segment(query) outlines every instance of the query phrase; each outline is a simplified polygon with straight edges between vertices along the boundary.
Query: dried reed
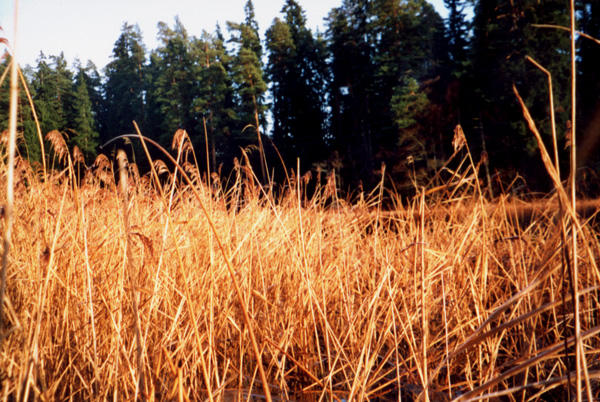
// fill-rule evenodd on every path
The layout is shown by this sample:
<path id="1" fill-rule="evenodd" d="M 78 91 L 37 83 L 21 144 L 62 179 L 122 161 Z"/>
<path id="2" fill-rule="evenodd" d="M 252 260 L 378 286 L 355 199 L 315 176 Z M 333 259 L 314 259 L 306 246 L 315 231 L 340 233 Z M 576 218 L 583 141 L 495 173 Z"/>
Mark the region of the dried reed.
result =
<path id="1" fill-rule="evenodd" d="M 16 145 L 17 129 L 17 106 L 18 80 L 16 56 L 18 11 L 18 0 L 15 0 L 14 9 L 14 31 L 12 51 L 12 60 L 10 68 L 10 98 L 9 105 L 8 154 L 6 184 L 6 202 L 4 210 L 5 222 L 3 245 L 2 263 L 0 275 L 0 329 L 4 324 L 3 312 L 6 287 L 8 259 L 12 238 L 13 225 L 14 191 L 14 172 Z M 0 345 L 1 347 L 3 338 L 0 334 Z"/>
<path id="2" fill-rule="evenodd" d="M 150 161 L 151 172 L 140 178 L 119 152 L 119 189 L 115 186 L 113 161 L 103 155 L 97 156 L 90 185 L 78 187 L 73 168 L 81 163 L 80 153 L 68 149 L 62 133 L 47 133 L 58 163 L 68 166 L 61 172 L 27 172 L 29 185 L 14 193 L 11 151 L 6 166 L 7 199 L 2 283 L 8 283 L 6 295 L 0 294 L 0 389 L 2 400 L 97 399 L 237 400 L 258 398 L 286 400 L 396 399 L 469 400 L 503 397 L 514 399 L 564 399 L 572 375 L 577 377 L 576 397 L 581 400 L 584 379 L 588 399 L 600 398 L 600 287 L 598 223 L 594 210 L 587 221 L 578 216 L 578 204 L 562 183 L 555 150 L 553 162 L 527 109 L 514 88 L 564 210 L 557 211 L 552 200 L 526 204 L 502 194 L 492 203 L 478 185 L 480 161 L 474 161 L 461 128 L 456 130 L 453 164 L 448 163 L 414 199 L 405 199 L 385 187 L 385 167 L 378 188 L 349 201 L 339 196 L 334 171 L 324 180 L 299 175 L 299 163 L 277 198 L 256 176 L 244 151 L 244 163 L 236 162 L 234 182 L 225 189 L 209 173 L 203 182 L 188 136 L 180 131 L 174 140 L 175 158 L 163 150 L 175 170 L 171 173 L 166 163 L 151 158 L 141 133 L 120 138 L 139 139 Z M 570 238 L 571 281 L 566 281 L 561 269 L 566 237 Z M 261 143 L 259 147 L 263 182 L 268 176 Z M 9 244 L 11 251 L 9 281 L 5 281 Z M 305 191 L 310 180 L 318 180 L 311 196 Z M 574 371 L 568 367 L 574 350 L 578 364 Z M 17 83 L 15 62 L 10 81 Z M 11 84 L 11 103 L 17 88 Z M 589 207 L 597 210 L 597 199 Z"/>
<path id="3" fill-rule="evenodd" d="M 268 391 L 278 399 L 352 399 L 428 397 L 433 400 L 499 395 L 557 397 L 565 387 L 568 368 L 563 344 L 576 345 L 575 337 L 569 334 L 575 315 L 558 313 L 565 287 L 561 272 L 560 236 L 554 221 L 557 211 L 551 202 L 533 204 L 530 215 L 519 212 L 528 204 L 509 202 L 505 195 L 494 203 L 481 199 L 476 185 L 457 180 L 434 193 L 423 192 L 409 204 L 398 199 L 396 212 L 380 210 L 385 198 L 395 197 L 383 187 L 350 203 L 339 198 L 334 184 L 324 186 L 310 199 L 303 194 L 303 181 L 293 177 L 294 186 L 274 201 L 260 186 L 257 194 L 243 188 L 259 185 L 250 166 L 239 165 L 240 175 L 230 190 L 215 194 L 205 183 L 175 180 L 175 173 L 161 172 L 161 178 L 172 175 L 167 193 L 145 180 L 146 188 L 90 185 L 75 191 L 68 181 L 35 182 L 15 200 L 14 264 L 7 292 L 15 311 L 6 318 L 36 332 L 13 331 L 6 338 L 0 360 L 3 396 L 33 394 L 41 398 L 78 398 L 133 399 L 136 395 L 160 399 L 241 399 Z M 600 276 L 595 261 L 600 253 L 595 217 L 580 223 L 579 249 L 588 250 L 579 256 L 582 339 L 586 344 L 591 392 L 598 393 L 597 372 L 600 367 L 598 307 Z M 110 159 L 98 157 L 95 171 L 113 172 Z M 451 177 L 469 177 L 478 165 L 467 163 Z M 128 178 L 127 169 L 121 169 L 121 186 Z M 568 294 L 564 303 L 572 306 L 574 299 Z M 167 167 L 155 160 L 157 171 Z M 186 171 L 176 166 L 178 177 Z M 264 366 L 264 381 L 258 371 Z"/>

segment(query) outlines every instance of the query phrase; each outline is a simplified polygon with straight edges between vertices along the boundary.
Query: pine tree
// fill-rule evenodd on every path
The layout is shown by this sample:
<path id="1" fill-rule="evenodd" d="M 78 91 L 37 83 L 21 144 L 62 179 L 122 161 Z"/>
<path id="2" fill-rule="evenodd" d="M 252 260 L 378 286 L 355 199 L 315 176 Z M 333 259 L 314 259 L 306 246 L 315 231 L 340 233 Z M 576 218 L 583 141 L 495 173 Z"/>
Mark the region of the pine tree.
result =
<path id="1" fill-rule="evenodd" d="M 324 43 L 315 38 L 310 30 L 306 28 L 304 13 L 299 4 L 293 0 L 287 0 L 282 10 L 285 16 L 285 21 L 276 19 L 267 33 L 267 48 L 269 52 L 269 62 L 267 71 L 271 82 L 271 89 L 273 96 L 273 139 L 287 161 L 293 163 L 296 157 L 301 157 L 307 166 L 324 158 L 327 153 L 325 146 L 325 91 L 327 74 Z"/>
<path id="2" fill-rule="evenodd" d="M 47 57 L 41 53 L 31 79 L 31 91 L 43 136 L 54 129 L 68 136 L 72 135 L 73 122 L 72 118 L 73 96 L 73 74 L 68 68 L 63 54 Z M 29 154 L 37 154 L 39 147 L 39 141 L 35 126 L 31 118 L 31 111 L 25 119 L 25 125 L 29 127 L 25 132 L 26 144 L 32 150 Z M 44 148 L 49 149 L 47 143 Z"/>
<path id="3" fill-rule="evenodd" d="M 274 143 L 282 154 L 285 160 L 289 160 L 296 152 L 294 145 L 297 133 L 295 133 L 292 126 L 293 112 L 292 99 L 289 94 L 293 91 L 294 85 L 290 79 L 292 75 L 296 79 L 296 69 L 293 63 L 296 58 L 296 51 L 294 42 L 291 35 L 290 27 L 284 22 L 276 18 L 266 34 L 266 46 L 269 52 L 269 60 L 267 72 L 271 85 L 271 90 L 273 97 L 272 111 L 273 115 L 273 127 L 272 134 Z"/>
<path id="4" fill-rule="evenodd" d="M 68 108 L 72 95 L 72 74 L 67 68 L 63 55 L 47 57 L 41 53 L 32 81 L 32 88 L 35 94 L 34 100 L 41 128 L 44 134 L 52 130 L 57 130 L 63 132 L 68 128 Z"/>
<path id="5" fill-rule="evenodd" d="M 19 84 L 17 130 L 17 151 L 31 162 L 41 162 L 41 151 L 39 139 L 29 102 L 23 86 Z M 8 129 L 8 119 L 10 97 L 9 84 L 9 80 L 5 79 L 0 89 L 0 133 Z M 35 95 L 31 83 L 32 70 L 28 67 L 24 68 L 23 74 L 34 97 Z M 0 60 L 0 75 L 2 75 L 9 66 L 10 58 L 6 57 Z"/>
<path id="6" fill-rule="evenodd" d="M 143 127 L 145 114 L 144 105 L 144 89 L 145 50 L 142 41 L 142 36 L 138 26 L 124 23 L 121 30 L 121 34 L 115 44 L 113 50 L 112 61 L 105 67 L 105 75 L 106 79 L 103 90 L 105 98 L 105 104 L 101 118 L 101 137 L 103 142 L 115 136 L 133 131 L 132 121 L 134 120 Z"/>
<path id="7" fill-rule="evenodd" d="M 459 76 L 463 73 L 463 64 L 467 62 L 468 40 L 468 34 L 469 28 L 465 14 L 466 0 L 444 0 L 444 4 L 448 11 L 448 17 L 446 21 L 447 29 L 448 48 L 451 64 L 452 73 Z"/>
<path id="8" fill-rule="evenodd" d="M 213 169 L 217 169 L 217 162 L 230 164 L 229 158 L 235 146 L 232 140 L 232 131 L 235 120 L 235 116 L 233 100 L 233 88 L 229 73 L 231 58 L 224 46 L 224 39 L 218 24 L 214 35 L 204 33 L 202 41 L 198 40 L 194 42 L 197 52 L 203 56 L 204 60 L 200 63 L 202 67 L 199 78 L 199 95 L 194 101 L 194 109 L 198 114 L 202 115 L 207 126 L 207 134 L 210 145 L 210 158 Z"/>
<path id="9" fill-rule="evenodd" d="M 162 142 L 161 137 L 166 138 L 167 129 L 165 126 L 165 121 L 162 114 L 159 90 L 157 88 L 159 84 L 159 80 L 162 73 L 162 60 L 155 49 L 149 55 L 149 60 L 147 65 L 144 70 L 144 86 L 146 90 L 144 101 L 146 126 L 145 133 L 149 137 L 162 143 L 163 146 L 168 146 L 169 142 Z"/>
<path id="10" fill-rule="evenodd" d="M 379 134 L 378 142 L 383 144 L 387 148 L 392 147 L 397 138 L 397 120 L 394 116 L 404 112 L 394 109 L 392 98 L 399 94 L 419 89 L 422 82 L 439 74 L 440 62 L 445 57 L 440 47 L 440 39 L 444 33 L 443 21 L 430 4 L 420 0 L 405 1 L 399 4 L 392 0 L 380 0 L 375 3 L 373 12 L 375 16 L 372 23 L 375 72 L 373 85 L 375 122 L 379 122 L 375 131 Z M 406 116 L 408 121 L 416 116 Z"/>
<path id="11" fill-rule="evenodd" d="M 550 134 L 550 114 L 548 108 L 548 89 L 545 75 L 525 60 L 525 56 L 531 56 L 552 73 L 556 113 L 558 127 L 566 127 L 569 107 L 569 36 L 557 30 L 542 30 L 533 25 L 542 23 L 566 26 L 569 24 L 564 2 L 560 0 L 549 0 L 542 2 L 527 0 L 516 3 L 506 0 L 479 0 L 475 7 L 471 71 L 466 75 L 463 87 L 471 89 L 463 113 L 466 134 L 474 136 L 472 150 L 477 151 L 475 144 L 486 144 L 486 148 L 495 150 L 490 156 L 490 164 L 497 168 L 507 168 L 531 172 L 541 168 L 541 162 L 536 168 L 531 165 L 531 156 L 537 152 L 537 146 L 527 127 L 512 90 L 513 83 L 517 87 L 542 131 Z M 558 129 L 560 136 L 566 131 Z M 535 174 L 530 177 L 533 181 Z"/>
<path id="12" fill-rule="evenodd" d="M 371 95 L 370 91 L 374 78 L 373 48 L 369 42 L 371 37 L 368 24 L 370 16 L 370 3 L 364 0 L 351 1 L 345 0 L 340 7 L 334 9 L 329 13 L 327 32 L 331 62 L 330 66 L 332 75 L 329 91 L 331 115 L 331 135 L 334 147 L 343 157 L 345 176 L 354 178 L 356 184 L 356 178 L 366 179 L 370 177 L 375 165 L 373 147 L 373 132 L 370 124 L 371 104 Z"/>
<path id="13" fill-rule="evenodd" d="M 197 64 L 200 60 L 192 54 L 192 41 L 180 20 L 176 18 L 173 29 L 163 22 L 158 23 L 158 36 L 161 46 L 152 53 L 151 59 L 152 81 L 150 90 L 154 107 L 152 113 L 156 113 L 160 116 L 158 137 L 164 145 L 169 143 L 173 134 L 177 129 L 181 128 L 186 130 L 196 145 L 201 141 L 201 131 L 197 130 L 198 126 L 198 121 L 192 110 L 198 79 L 199 68 Z"/>
<path id="14" fill-rule="evenodd" d="M 428 91 L 432 93 L 431 84 L 422 85 L 428 81 L 436 82 L 447 53 L 444 38 L 445 31 L 443 21 L 430 4 L 423 0 L 409 0 L 398 2 L 393 0 L 347 1 L 330 13 L 328 31 L 332 61 L 332 82 L 330 91 L 332 135 L 340 152 L 347 154 L 345 163 L 349 170 L 348 176 L 370 180 L 374 178 L 375 169 L 382 162 L 391 167 L 391 171 L 401 171 L 407 153 L 406 138 L 410 137 L 412 143 L 426 143 L 431 132 L 425 123 L 418 126 L 420 121 L 425 121 L 435 108 L 422 104 L 422 100 L 429 102 L 428 95 L 415 94 L 419 107 L 407 107 L 407 94 L 417 87 L 419 92 Z M 425 163 L 428 156 L 423 153 L 420 157 Z M 408 121 L 414 122 L 412 127 L 405 126 Z M 420 147 L 427 150 L 431 147 Z"/>
<path id="15" fill-rule="evenodd" d="M 73 74 L 69 69 L 63 53 L 57 56 L 50 56 L 53 68 L 53 73 L 51 76 L 55 84 L 54 89 L 55 89 L 54 100 L 58 103 L 57 110 L 60 116 L 61 124 L 58 129 L 61 131 L 65 131 L 71 128 L 72 124 L 71 123 L 72 121 L 70 113 L 72 108 L 73 96 Z"/>
<path id="16" fill-rule="evenodd" d="M 102 129 L 100 119 L 103 114 L 104 100 L 102 92 L 102 79 L 94 63 L 88 60 L 84 68 L 80 69 L 79 73 L 85 81 L 86 87 L 91 104 L 92 114 L 94 121 L 94 130 L 99 133 Z"/>
<path id="17" fill-rule="evenodd" d="M 446 27 L 447 53 L 440 72 L 441 79 L 440 83 L 445 96 L 440 100 L 441 106 L 441 112 L 445 118 L 444 124 L 436 128 L 444 132 L 451 133 L 456 125 L 463 123 L 461 112 L 464 108 L 465 98 L 463 88 L 465 81 L 465 74 L 469 71 L 470 53 L 469 33 L 472 25 L 466 16 L 465 11 L 469 0 L 444 0 L 445 7 L 448 11 L 448 16 L 445 21 Z M 449 156 L 442 153 L 443 160 Z M 443 143 L 441 133 L 439 142 Z"/>
<path id="18" fill-rule="evenodd" d="M 72 131 L 74 135 L 71 139 L 71 143 L 78 146 L 85 156 L 89 158 L 95 156 L 96 148 L 98 144 L 97 141 L 99 135 L 95 129 L 95 123 L 92 108 L 92 103 L 90 99 L 84 70 L 80 68 L 75 80 L 73 100 L 73 112 Z"/>
<path id="19" fill-rule="evenodd" d="M 255 130 L 259 149 L 261 170 L 263 181 L 267 180 L 266 163 L 263 142 L 261 137 L 265 121 L 265 114 L 266 107 L 264 99 L 267 88 L 263 75 L 262 60 L 262 48 L 258 31 L 258 25 L 255 19 L 253 3 L 248 0 L 245 6 L 246 17 L 244 23 L 236 23 L 228 22 L 228 27 L 232 34 L 231 42 L 235 44 L 237 52 L 232 63 L 232 78 L 234 85 L 236 100 L 236 114 L 240 124 L 237 129 L 237 133 L 243 133 L 248 125 L 253 125 Z M 241 135 L 240 141 L 250 141 L 250 137 Z"/>

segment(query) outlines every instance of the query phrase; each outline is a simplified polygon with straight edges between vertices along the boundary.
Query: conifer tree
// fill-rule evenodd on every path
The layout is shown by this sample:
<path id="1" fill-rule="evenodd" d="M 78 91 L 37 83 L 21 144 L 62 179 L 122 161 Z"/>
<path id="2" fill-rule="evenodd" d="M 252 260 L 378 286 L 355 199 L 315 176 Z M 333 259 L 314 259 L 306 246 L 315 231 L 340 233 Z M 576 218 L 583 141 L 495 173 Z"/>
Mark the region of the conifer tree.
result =
<path id="1" fill-rule="evenodd" d="M 72 136 L 73 82 L 73 76 L 67 65 L 63 54 L 46 57 L 42 52 L 38 59 L 36 69 L 32 75 L 31 86 L 32 94 L 42 133 L 44 135 L 53 130 L 57 130 L 69 136 Z M 31 128 L 26 131 L 26 142 L 31 149 L 39 149 L 37 144 L 39 140 L 34 126 L 30 112 L 27 117 Z"/>
<path id="2" fill-rule="evenodd" d="M 92 106 L 88 91 L 88 87 L 85 76 L 84 70 L 80 68 L 75 80 L 72 107 L 72 134 L 71 143 L 78 146 L 85 156 L 89 158 L 95 155 L 97 144 L 98 134 L 95 128 L 95 124 Z"/>
<path id="3" fill-rule="evenodd" d="M 364 179 L 370 177 L 375 165 L 372 132 L 370 124 L 371 98 L 370 90 L 374 78 L 373 49 L 371 45 L 368 23 L 371 11 L 370 1 L 362 0 L 353 1 L 345 0 L 340 7 L 334 9 L 329 13 L 327 33 L 331 60 L 330 66 L 332 77 L 329 89 L 331 116 L 330 134 L 333 141 L 334 148 L 343 156 L 346 176 Z"/>
<path id="4" fill-rule="evenodd" d="M 346 154 L 346 167 L 350 169 L 348 176 L 369 180 L 374 178 L 375 169 L 383 162 L 392 167 L 391 171 L 400 171 L 407 155 L 405 139 L 410 137 L 411 143 L 428 141 L 430 130 L 424 125 L 407 127 L 406 123 L 424 121 L 431 108 L 427 105 L 430 99 L 419 94 L 414 99 L 406 95 L 416 88 L 420 92 L 431 89 L 422 84 L 428 81 L 435 82 L 446 53 L 443 21 L 430 4 L 423 0 L 410 0 L 399 2 L 393 0 L 357 1 L 345 0 L 341 6 L 330 13 L 328 31 L 333 74 L 330 95 L 332 135 L 339 151 Z M 420 158 L 426 163 L 427 155 L 421 153 Z M 411 106 L 407 102 L 411 99 L 418 102 Z"/>
<path id="5" fill-rule="evenodd" d="M 284 21 L 276 19 L 267 32 L 267 48 L 269 52 L 269 62 L 267 70 L 273 96 L 273 139 L 287 161 L 293 163 L 296 157 L 300 157 L 308 166 L 326 157 L 325 140 L 325 91 L 327 74 L 325 56 L 325 46 L 323 42 L 315 38 L 312 33 L 306 26 L 306 20 L 303 10 L 295 0 L 286 0 L 282 11 L 286 17 Z"/>
<path id="6" fill-rule="evenodd" d="M 200 57 L 195 57 L 192 53 L 192 41 L 180 20 L 176 18 L 173 30 L 163 21 L 158 24 L 159 31 L 158 36 L 161 46 L 153 52 L 151 57 L 152 81 L 150 90 L 154 105 L 153 113 L 157 113 L 160 118 L 159 124 L 160 130 L 158 137 L 164 145 L 168 144 L 174 132 L 180 128 L 185 129 L 196 144 L 200 142 L 202 132 L 198 130 L 198 121 L 192 109 L 197 87 Z"/>
<path id="7" fill-rule="evenodd" d="M 218 24 L 214 35 L 204 33 L 202 40 L 197 40 L 194 44 L 199 54 L 203 55 L 202 66 L 199 78 L 199 95 L 194 101 L 194 108 L 198 114 L 202 115 L 207 126 L 207 134 L 210 145 L 210 157 L 212 168 L 216 169 L 218 161 L 228 163 L 227 157 L 231 157 L 232 152 L 235 145 L 232 138 L 232 131 L 235 118 L 232 83 L 228 72 L 231 64 L 231 58 L 224 46 L 224 39 Z M 218 154 L 222 154 L 225 158 L 218 158 Z"/>
<path id="8" fill-rule="evenodd" d="M 34 99 L 36 108 L 42 131 L 44 134 L 52 130 L 64 131 L 68 128 L 68 104 L 72 95 L 72 74 L 68 70 L 63 55 L 47 57 L 42 53 L 38 59 L 38 63 L 33 76 L 32 85 L 35 95 Z"/>
<path id="9" fill-rule="evenodd" d="M 100 118 L 103 114 L 104 100 L 102 90 L 102 78 L 96 66 L 92 61 L 88 60 L 85 67 L 81 68 L 79 72 L 84 80 L 91 104 L 92 113 L 94 121 L 94 130 L 99 133 L 102 129 L 100 125 Z"/>
<path id="10" fill-rule="evenodd" d="M 267 179 L 266 163 L 263 144 L 261 136 L 263 131 L 266 107 L 264 98 L 267 88 L 263 75 L 262 60 L 262 49 L 252 1 L 248 0 L 245 6 L 245 21 L 241 23 L 228 22 L 228 27 L 232 35 L 231 42 L 235 44 L 236 54 L 232 63 L 232 78 L 234 85 L 236 100 L 236 114 L 240 124 L 236 130 L 240 133 L 245 132 L 248 125 L 254 126 L 259 149 L 261 170 L 263 181 Z M 244 141 L 250 141 L 249 135 L 242 135 L 240 139 Z"/>
<path id="11" fill-rule="evenodd" d="M 113 47 L 112 61 L 106 66 L 105 71 L 106 80 L 104 86 L 105 105 L 101 119 L 102 136 L 102 143 L 115 136 L 133 131 L 132 121 L 134 120 L 143 127 L 145 114 L 144 105 L 144 88 L 145 51 L 142 41 L 142 36 L 138 26 L 124 23 L 121 30 L 121 34 Z"/>
<path id="12" fill-rule="evenodd" d="M 448 11 L 448 16 L 446 21 L 447 27 L 447 33 L 448 47 L 451 64 L 451 68 L 456 75 L 460 75 L 463 70 L 463 63 L 467 63 L 468 34 L 469 28 L 465 14 L 466 0 L 444 0 L 444 4 Z"/>
<path id="13" fill-rule="evenodd" d="M 463 79 L 469 68 L 470 59 L 469 34 L 471 27 L 471 21 L 468 20 L 465 12 L 468 5 L 468 0 L 444 0 L 445 7 L 448 11 L 448 16 L 445 21 L 446 27 L 447 54 L 440 72 L 441 78 L 441 86 L 444 90 L 445 94 L 441 108 L 446 119 L 446 126 L 441 126 L 437 129 L 450 133 L 456 125 L 463 123 L 461 112 L 464 108 L 464 104 L 466 100 L 463 88 L 466 80 Z"/>
<path id="14" fill-rule="evenodd" d="M 469 88 L 468 99 L 462 112 L 466 134 L 474 137 L 472 143 L 474 152 L 485 143 L 486 148 L 495 150 L 489 155 L 490 163 L 494 168 L 504 168 L 530 172 L 542 168 L 541 163 L 533 167 L 531 156 L 537 153 L 537 146 L 524 121 L 520 107 L 516 101 L 512 88 L 513 84 L 517 87 L 541 130 L 550 134 L 550 114 L 548 108 L 548 90 L 546 76 L 526 60 L 525 56 L 531 56 L 551 72 L 553 77 L 554 98 L 559 137 L 563 137 L 569 116 L 569 36 L 562 31 L 537 28 L 534 24 L 551 24 L 569 26 L 564 0 L 549 0 L 542 2 L 535 0 L 525 0 L 517 3 L 506 0 L 479 0 L 475 6 L 471 69 L 465 78 L 463 88 Z"/>
<path id="15" fill-rule="evenodd" d="M 23 86 L 19 84 L 19 92 L 18 99 L 20 103 L 18 109 L 19 114 L 17 122 L 17 140 L 18 152 L 32 162 L 41 162 L 41 150 L 35 124 L 32 115 L 32 111 Z M 10 93 L 8 89 L 9 85 L 9 80 L 5 79 L 0 89 L 0 134 L 8 129 Z M 31 91 L 33 96 L 35 96 L 31 83 L 32 70 L 28 65 L 23 72 L 25 78 Z M 0 75 L 2 75 L 9 66 L 10 58 L 6 56 L 4 59 L 0 58 Z"/>

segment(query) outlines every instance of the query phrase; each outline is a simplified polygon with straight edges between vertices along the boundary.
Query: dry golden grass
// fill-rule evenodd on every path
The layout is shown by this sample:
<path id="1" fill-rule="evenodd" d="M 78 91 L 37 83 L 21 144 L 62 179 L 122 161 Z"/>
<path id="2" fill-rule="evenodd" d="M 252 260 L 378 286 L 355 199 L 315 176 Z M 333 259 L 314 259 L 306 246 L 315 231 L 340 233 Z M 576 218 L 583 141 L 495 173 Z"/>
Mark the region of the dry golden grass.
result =
<path id="1" fill-rule="evenodd" d="M 600 248 L 597 218 L 598 200 L 575 204 L 575 140 L 571 149 L 570 191 L 562 184 L 554 135 L 554 162 L 517 90 L 513 88 L 554 185 L 555 197 L 526 204 L 502 195 L 492 203 L 485 199 L 478 180 L 480 163 L 474 163 L 460 126 L 455 133 L 455 156 L 464 158 L 452 172 L 446 165 L 426 188 L 417 188 L 417 197 L 404 203 L 381 185 L 370 194 L 359 194 L 352 203 L 339 199 L 333 174 L 309 197 L 305 190 L 311 177 L 289 177 L 287 187 L 274 196 L 273 186 L 261 187 L 245 156 L 245 164 L 236 163 L 233 182 L 224 189 L 215 173 L 203 181 L 187 133 L 178 130 L 173 142 L 178 170 L 171 172 L 166 162 L 151 161 L 152 175 L 143 176 L 118 152 L 119 167 L 102 154 L 81 178 L 84 157 L 78 149 L 68 150 L 63 134 L 53 130 L 45 136 L 53 148 L 52 168 L 64 168 L 48 172 L 43 145 L 41 170 L 15 155 L 18 66 L 11 65 L 10 124 L 2 149 L 0 185 L 8 189 L 2 196 L 3 257 L 0 299 L 0 394 L 3 400 L 321 400 L 523 400 L 600 399 Z M 572 66 L 572 99 L 576 99 L 574 1 L 570 1 Z M 551 74 L 532 58 L 528 59 L 549 77 L 549 104 L 553 106 Z M 258 132 L 262 179 L 269 177 Z"/>
<path id="2" fill-rule="evenodd" d="M 129 186 L 115 186 L 110 160 L 99 157 L 95 176 L 90 174 L 77 187 L 69 178 L 75 175 L 55 173 L 45 182 L 32 171 L 19 170 L 14 208 L 14 222 L 7 280 L 6 323 L 0 330 L 0 393 L 3 399 L 81 399 L 238 400 L 264 395 L 250 333 L 255 337 L 272 398 L 304 400 L 428 399 L 473 398 L 483 395 L 519 400 L 566 397 L 569 382 L 574 383 L 574 321 L 569 276 L 565 274 L 558 213 L 551 201 L 529 208 L 502 195 L 494 204 L 482 198 L 472 175 L 474 165 L 455 175 L 463 179 L 401 205 L 398 197 L 382 188 L 351 203 L 337 199 L 334 176 L 309 200 L 303 190 L 307 178 L 295 181 L 277 198 L 265 196 L 248 166 L 239 166 L 229 191 L 195 180 L 196 196 L 183 180 L 173 189 L 166 164 L 157 163 L 164 183 L 161 192 L 149 176 L 137 177 L 129 167 Z M 600 358 L 599 270 L 600 248 L 595 220 L 582 221 L 579 243 L 580 322 L 592 394 L 599 398 Z M 226 258 L 230 264 L 244 304 L 240 304 Z M 382 210 L 384 197 L 397 207 Z M 212 222 L 214 232 L 200 206 L 201 202 Z"/>

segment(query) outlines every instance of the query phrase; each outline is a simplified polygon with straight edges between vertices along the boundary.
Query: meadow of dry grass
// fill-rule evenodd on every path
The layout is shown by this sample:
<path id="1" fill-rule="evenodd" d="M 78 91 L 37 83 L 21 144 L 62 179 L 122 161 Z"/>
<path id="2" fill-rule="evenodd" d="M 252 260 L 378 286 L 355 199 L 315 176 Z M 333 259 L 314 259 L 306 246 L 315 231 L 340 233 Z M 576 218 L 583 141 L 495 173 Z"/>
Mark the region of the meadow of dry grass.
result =
<path id="1" fill-rule="evenodd" d="M 8 139 L 2 138 L 0 187 L 8 189 L 0 195 L 3 259 L 0 281 L 0 397 L 12 401 L 45 400 L 404 400 L 600 400 L 600 244 L 598 240 L 597 200 L 575 206 L 576 150 L 571 146 L 570 190 L 561 182 L 555 134 L 554 163 L 523 101 L 514 89 L 554 187 L 554 193 L 532 203 L 512 199 L 507 191 L 490 200 L 480 186 L 479 163 L 474 163 L 460 127 L 455 138 L 455 159 L 412 198 L 401 198 L 386 179 L 371 193 L 340 199 L 335 174 L 319 178 L 289 176 L 284 187 L 261 186 L 248 161 L 238 163 L 226 186 L 217 175 L 203 178 L 184 131 L 176 134 L 173 151 L 179 163 L 153 161 L 153 172 L 140 177 L 135 163 L 128 165 L 123 150 L 112 160 L 102 154 L 88 170 L 78 149 L 68 149 L 62 133 L 53 130 L 44 137 L 52 146 L 48 167 L 30 166 L 23 157 L 15 156 L 17 129 L 17 65 L 11 65 L 11 97 Z M 575 3 L 571 0 L 572 96 L 575 100 Z M 538 65 L 549 77 L 551 121 L 553 108 L 551 74 Z M 577 122 L 573 103 L 571 122 Z"/>
<path id="2" fill-rule="evenodd" d="M 112 177 L 118 168 L 102 157 L 80 182 L 68 179 L 77 175 L 77 167 L 51 174 L 46 182 L 18 157 L 14 217 L 0 355 L 0 394 L 4 400 L 49 400 L 84 399 L 235 400 L 260 399 L 266 395 L 259 371 L 262 367 L 273 400 L 409 400 L 496 397 L 510 400 L 563 399 L 574 382 L 574 318 L 566 242 L 561 237 L 561 219 L 553 201 L 540 201 L 532 208 L 503 196 L 491 203 L 480 195 L 472 164 L 441 186 L 407 201 L 382 187 L 349 201 L 339 200 L 333 175 L 309 197 L 304 188 L 308 178 L 290 179 L 288 187 L 276 196 L 263 192 L 249 166 L 238 166 L 227 188 L 197 180 L 191 185 L 177 177 L 158 162 L 161 187 L 148 175 L 140 178 L 131 166 L 118 187 Z M 595 216 L 582 220 L 578 238 L 580 319 L 586 366 L 582 381 L 594 398 L 600 398 L 599 245 Z M 54 151 L 67 167 L 67 154 Z"/>

